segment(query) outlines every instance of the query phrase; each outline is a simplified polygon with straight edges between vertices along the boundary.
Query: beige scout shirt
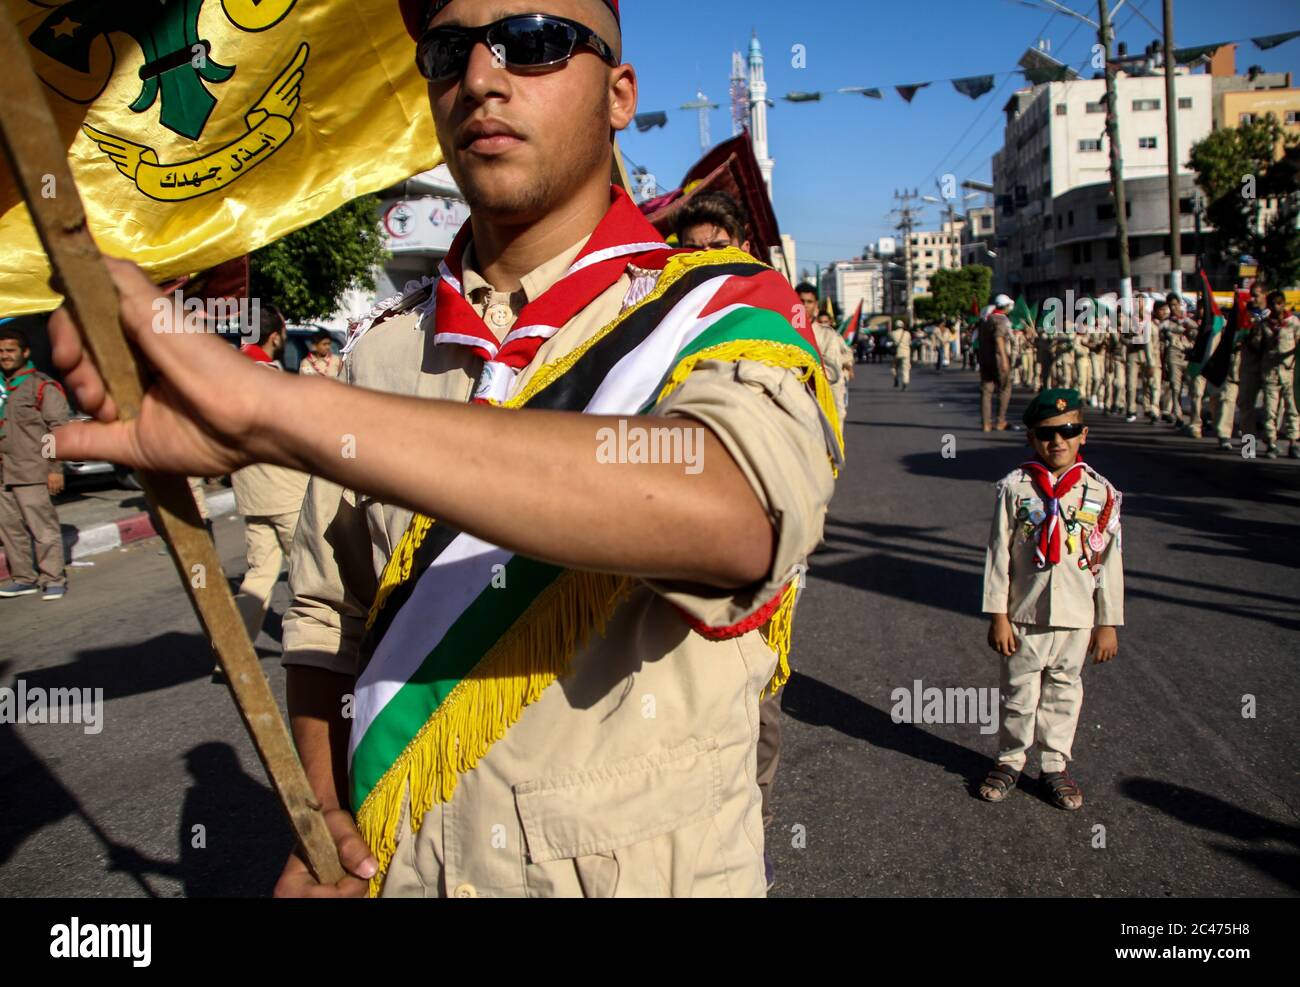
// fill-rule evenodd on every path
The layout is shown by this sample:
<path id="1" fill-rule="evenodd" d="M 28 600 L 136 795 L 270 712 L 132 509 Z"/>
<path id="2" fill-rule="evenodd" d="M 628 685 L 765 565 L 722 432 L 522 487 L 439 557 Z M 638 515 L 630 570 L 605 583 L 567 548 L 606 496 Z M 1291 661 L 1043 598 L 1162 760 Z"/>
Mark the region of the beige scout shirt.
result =
<path id="1" fill-rule="evenodd" d="M 1078 566 L 1083 540 L 1093 525 L 1082 522 L 1076 536 L 1078 542 L 1072 551 L 1062 522 L 1061 562 L 1039 571 L 1036 564 L 1037 531 L 1026 533 L 1024 521 L 1016 518 L 1022 504 L 1030 510 L 1043 510 L 1043 500 L 1028 473 L 1017 467 L 997 484 L 997 502 L 986 555 L 983 612 L 991 614 L 1005 613 L 1013 623 L 1066 628 L 1088 628 L 1098 625 L 1123 625 L 1123 577 L 1120 529 L 1109 535 L 1097 575 Z M 1113 486 L 1087 464 L 1084 476 L 1061 499 L 1061 522 L 1070 516 L 1071 507 L 1083 512 L 1085 499 L 1100 513 Z"/>
<path id="2" fill-rule="evenodd" d="M 324 359 L 317 358 L 312 352 L 304 357 L 299 365 L 299 374 L 305 376 L 316 375 L 337 378 L 342 375 L 342 360 L 338 355 L 332 353 Z"/>
<path id="3" fill-rule="evenodd" d="M 891 329 L 887 334 L 896 347 L 892 358 L 902 362 L 911 362 L 911 351 L 912 337 L 910 332 L 905 329 Z"/>
<path id="4" fill-rule="evenodd" d="M 818 407 L 796 374 L 757 363 L 705 361 L 653 414 L 694 418 L 710 427 L 735 459 L 764 505 L 777 533 L 774 565 L 762 585 L 738 593 L 644 581 L 617 610 L 605 634 L 576 654 L 568 673 L 550 686 L 459 783 L 451 802 L 434 806 L 413 839 L 405 816 L 383 894 L 472 896 L 685 895 L 760 896 L 764 893 L 763 836 L 756 773 L 759 694 L 775 671 L 775 657 L 757 631 L 716 643 L 690 631 L 673 604 L 714 627 L 739 622 L 775 595 L 818 542 L 833 484 Z M 289 574 L 295 600 L 284 620 L 284 662 L 353 674 L 364 623 L 383 566 L 410 514 L 314 477 L 302 514 Z M 432 345 L 432 317 L 408 311 L 368 329 L 345 362 L 345 379 L 353 385 L 464 402 L 470 396 L 482 363 L 464 347 Z M 473 269 L 469 251 L 462 281 L 468 298 L 500 339 L 524 304 L 558 280 L 579 251 L 580 244 L 526 276 L 518 293 L 496 293 Z M 571 350 L 619 314 L 633 280 L 626 274 L 545 344 L 514 385 L 523 386 L 533 370 Z M 493 306 L 508 306 L 510 319 L 492 319 Z"/>

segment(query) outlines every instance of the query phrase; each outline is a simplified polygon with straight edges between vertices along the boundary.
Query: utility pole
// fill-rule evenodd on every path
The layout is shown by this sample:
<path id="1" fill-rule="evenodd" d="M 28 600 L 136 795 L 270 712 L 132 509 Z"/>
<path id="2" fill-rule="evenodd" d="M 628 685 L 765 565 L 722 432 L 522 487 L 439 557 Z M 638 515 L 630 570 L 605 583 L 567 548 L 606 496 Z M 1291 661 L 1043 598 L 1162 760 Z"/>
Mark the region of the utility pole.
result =
<path id="1" fill-rule="evenodd" d="M 919 210 L 912 207 L 911 202 L 919 198 L 917 190 L 908 191 L 904 189 L 895 191 L 894 198 L 903 204 L 893 211 L 899 213 L 900 221 L 896 228 L 903 232 L 904 270 L 905 278 L 905 308 L 907 325 L 910 330 L 913 320 L 913 277 L 911 257 L 911 243 L 910 239 L 915 222 L 914 213 Z"/>
<path id="2" fill-rule="evenodd" d="M 1181 246 L 1181 227 L 1179 205 L 1177 130 L 1177 104 L 1175 80 L 1176 62 L 1174 56 L 1173 0 L 1163 0 L 1163 55 L 1165 75 L 1167 130 L 1167 148 L 1170 228 L 1171 291 L 1182 295 Z"/>
<path id="3" fill-rule="evenodd" d="M 1098 0 L 1099 22 L 1099 40 L 1103 48 L 1105 64 L 1106 102 L 1106 129 L 1110 147 L 1110 164 L 1112 187 L 1116 216 L 1116 228 L 1120 279 L 1119 292 L 1122 331 L 1128 331 L 1132 326 L 1125 323 L 1132 316 L 1132 284 L 1127 229 L 1126 202 L 1122 158 L 1120 150 L 1115 70 L 1112 61 L 1113 34 L 1107 0 Z"/>

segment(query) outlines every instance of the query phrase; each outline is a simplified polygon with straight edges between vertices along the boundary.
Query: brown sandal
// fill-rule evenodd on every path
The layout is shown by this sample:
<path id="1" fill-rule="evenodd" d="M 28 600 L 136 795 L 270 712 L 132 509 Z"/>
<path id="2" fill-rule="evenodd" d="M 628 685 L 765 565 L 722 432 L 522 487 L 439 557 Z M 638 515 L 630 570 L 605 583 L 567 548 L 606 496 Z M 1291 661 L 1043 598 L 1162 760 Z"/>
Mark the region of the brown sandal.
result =
<path id="1" fill-rule="evenodd" d="M 1057 807 L 1067 811 L 1076 811 L 1082 808 L 1083 802 L 1083 794 L 1081 789 L 1066 770 L 1058 772 L 1044 772 L 1041 776 L 1041 780 L 1050 787 L 1051 802 Z M 1070 804 L 1067 800 L 1075 797 L 1079 798 L 1078 804 Z"/>
<path id="2" fill-rule="evenodd" d="M 1020 772 L 1003 764 L 996 764 L 989 772 L 980 786 L 978 794 L 983 800 L 994 803 L 1000 802 L 1006 799 L 1015 787 L 1019 778 Z"/>

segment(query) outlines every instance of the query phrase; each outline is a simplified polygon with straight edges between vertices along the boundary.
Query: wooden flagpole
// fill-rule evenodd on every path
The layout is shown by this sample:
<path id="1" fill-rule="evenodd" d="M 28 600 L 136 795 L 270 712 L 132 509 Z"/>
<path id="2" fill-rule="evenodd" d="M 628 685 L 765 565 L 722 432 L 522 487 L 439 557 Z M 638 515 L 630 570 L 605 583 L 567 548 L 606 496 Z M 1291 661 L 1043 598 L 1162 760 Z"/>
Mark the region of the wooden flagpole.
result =
<path id="1" fill-rule="evenodd" d="M 139 414 L 143 394 L 141 370 L 118 324 L 119 303 L 116 289 L 87 228 L 85 213 L 48 103 L 11 17 L 0 12 L 0 64 L 6 65 L 6 92 L 0 103 L 0 140 L 72 315 L 123 421 Z M 203 527 L 185 476 L 141 471 L 140 481 L 160 520 L 163 534 L 195 611 L 212 642 L 238 708 L 315 878 L 330 885 L 345 877 L 333 841 L 235 605 L 214 546 Z"/>

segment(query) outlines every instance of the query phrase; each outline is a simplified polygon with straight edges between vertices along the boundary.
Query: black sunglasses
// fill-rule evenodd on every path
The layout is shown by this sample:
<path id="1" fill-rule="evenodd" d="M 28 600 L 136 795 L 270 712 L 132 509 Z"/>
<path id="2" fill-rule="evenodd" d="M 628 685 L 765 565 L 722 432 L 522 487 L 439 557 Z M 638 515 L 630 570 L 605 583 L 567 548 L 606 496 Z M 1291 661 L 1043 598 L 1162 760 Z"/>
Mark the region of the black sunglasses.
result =
<path id="1" fill-rule="evenodd" d="M 429 29 L 418 42 L 416 54 L 417 67 L 423 77 L 431 81 L 444 81 L 463 75 L 474 46 L 484 42 L 511 69 L 545 68 L 567 62 L 579 46 L 587 47 L 612 66 L 618 64 L 612 48 L 589 28 L 570 19 L 544 14 L 525 14 L 511 16 L 480 27 L 441 26 Z"/>
<path id="2" fill-rule="evenodd" d="M 1068 440 L 1073 439 L 1081 435 L 1085 425 L 1076 422 L 1055 426 L 1038 426 L 1033 429 L 1034 437 L 1042 442 L 1049 442 L 1058 434 L 1064 439 Z"/>

